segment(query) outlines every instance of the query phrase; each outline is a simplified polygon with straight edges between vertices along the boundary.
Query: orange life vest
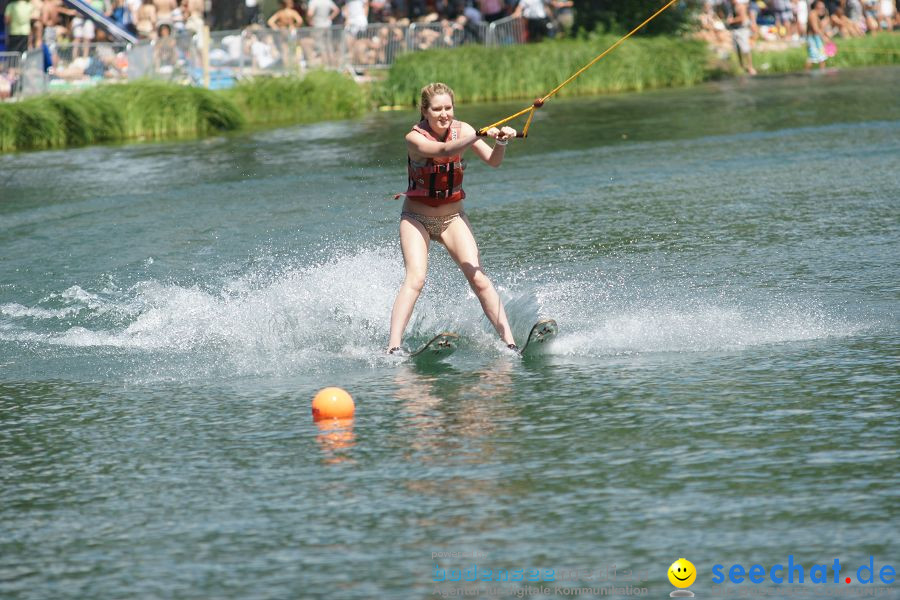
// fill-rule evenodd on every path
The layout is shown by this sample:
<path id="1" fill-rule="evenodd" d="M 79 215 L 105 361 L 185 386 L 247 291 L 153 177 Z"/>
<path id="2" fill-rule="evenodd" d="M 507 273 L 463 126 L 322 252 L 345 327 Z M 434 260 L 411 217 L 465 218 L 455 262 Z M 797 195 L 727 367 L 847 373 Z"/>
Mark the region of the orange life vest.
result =
<path id="1" fill-rule="evenodd" d="M 434 158 L 429 158 L 422 162 L 413 161 L 408 155 L 408 172 L 409 182 L 406 196 L 417 201 L 433 206 L 456 202 L 465 198 L 465 193 L 462 188 L 463 174 L 466 164 L 460 154 L 451 156 Z M 459 140 L 462 124 L 457 120 L 452 121 L 444 140 L 439 140 L 424 119 L 412 128 L 432 141 Z"/>

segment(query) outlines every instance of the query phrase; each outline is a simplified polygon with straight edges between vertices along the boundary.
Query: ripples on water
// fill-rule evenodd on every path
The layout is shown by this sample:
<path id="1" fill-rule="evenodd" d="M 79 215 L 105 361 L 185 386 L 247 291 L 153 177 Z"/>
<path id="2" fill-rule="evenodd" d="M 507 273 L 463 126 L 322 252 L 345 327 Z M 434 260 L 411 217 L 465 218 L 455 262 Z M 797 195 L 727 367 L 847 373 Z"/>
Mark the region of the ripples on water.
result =
<path id="1" fill-rule="evenodd" d="M 0 465 L 0 591 L 7 597 L 431 598 L 432 551 L 486 552 L 485 566 L 644 570 L 656 597 L 669 593 L 664 570 L 682 555 L 702 570 L 694 591 L 709 595 L 711 564 L 774 564 L 792 554 L 806 564 L 896 562 L 897 551 L 898 239 L 898 70 L 882 69 L 810 78 L 774 78 L 688 90 L 549 103 L 530 140 L 514 147 L 502 169 L 471 168 L 468 207 L 489 273 L 500 288 L 518 338 L 543 314 L 557 318 L 562 334 L 540 359 L 522 362 L 505 355 L 456 268 L 440 248 L 433 249 L 428 284 L 409 329 L 410 345 L 446 328 L 463 335 L 462 347 L 445 365 L 423 370 L 382 355 L 391 305 L 403 272 L 396 240 L 396 206 L 386 199 L 403 184 L 402 137 L 411 115 L 375 115 L 359 123 L 333 123 L 194 142 L 1 156 L 3 201 L 0 205 Z M 333 383 L 350 389 L 358 402 L 355 421 L 326 427 L 310 423 L 308 402 L 316 389 Z M 506 106 L 461 108 L 462 117 L 480 124 Z M 843 597 L 830 586 L 816 597 Z"/>

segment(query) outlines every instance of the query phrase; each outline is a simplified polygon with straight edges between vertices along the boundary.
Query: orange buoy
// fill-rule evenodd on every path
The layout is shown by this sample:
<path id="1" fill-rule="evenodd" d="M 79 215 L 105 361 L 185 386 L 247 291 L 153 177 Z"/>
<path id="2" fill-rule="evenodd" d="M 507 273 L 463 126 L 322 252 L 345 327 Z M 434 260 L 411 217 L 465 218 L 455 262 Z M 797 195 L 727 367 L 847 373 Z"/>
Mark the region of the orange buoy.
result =
<path id="1" fill-rule="evenodd" d="M 312 413 L 314 422 L 324 419 L 343 419 L 352 417 L 355 410 L 354 402 L 349 393 L 342 389 L 337 387 L 330 387 L 320 390 L 312 400 Z"/>

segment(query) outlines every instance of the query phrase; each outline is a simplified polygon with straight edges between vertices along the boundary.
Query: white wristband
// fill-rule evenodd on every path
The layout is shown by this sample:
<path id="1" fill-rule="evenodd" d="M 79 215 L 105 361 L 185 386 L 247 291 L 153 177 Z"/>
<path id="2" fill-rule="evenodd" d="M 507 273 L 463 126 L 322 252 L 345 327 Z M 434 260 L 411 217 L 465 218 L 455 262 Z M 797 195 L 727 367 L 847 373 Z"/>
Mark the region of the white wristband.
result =
<path id="1" fill-rule="evenodd" d="M 508 144 L 508 140 L 503 140 L 497 139 L 495 143 L 499 146 L 505 146 Z"/>

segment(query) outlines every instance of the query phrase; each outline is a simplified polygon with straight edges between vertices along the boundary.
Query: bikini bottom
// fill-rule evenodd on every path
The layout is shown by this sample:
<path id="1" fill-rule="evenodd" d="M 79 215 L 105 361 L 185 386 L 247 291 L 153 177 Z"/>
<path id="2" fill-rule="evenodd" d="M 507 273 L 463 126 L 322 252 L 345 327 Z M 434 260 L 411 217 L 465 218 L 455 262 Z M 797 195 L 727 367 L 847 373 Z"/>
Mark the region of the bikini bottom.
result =
<path id="1" fill-rule="evenodd" d="M 413 212 L 407 211 L 401 212 L 401 218 L 406 217 L 410 218 L 422 224 L 432 239 L 436 239 L 440 237 L 443 232 L 448 228 L 451 223 L 465 215 L 464 211 L 459 212 L 444 216 L 428 216 Z"/>

